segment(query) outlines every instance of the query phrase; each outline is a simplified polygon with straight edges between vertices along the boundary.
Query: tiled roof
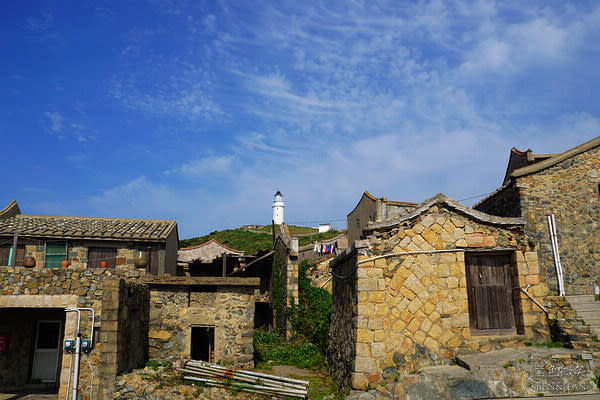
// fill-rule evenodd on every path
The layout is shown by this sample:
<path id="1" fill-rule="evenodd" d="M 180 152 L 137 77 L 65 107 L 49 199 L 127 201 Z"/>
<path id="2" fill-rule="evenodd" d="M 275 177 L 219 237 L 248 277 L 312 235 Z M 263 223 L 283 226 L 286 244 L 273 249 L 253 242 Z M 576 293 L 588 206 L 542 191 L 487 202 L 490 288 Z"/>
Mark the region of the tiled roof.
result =
<path id="1" fill-rule="evenodd" d="M 187 248 L 183 248 L 178 251 L 178 261 L 183 263 L 188 262 L 199 261 L 203 263 L 209 263 L 218 257 L 225 253 L 229 255 L 242 256 L 245 252 L 232 249 L 224 245 L 213 239 L 209 241 L 197 246 Z"/>
<path id="2" fill-rule="evenodd" d="M 70 217 L 52 216 L 40 216 L 19 214 L 8 218 L 0 219 L 0 235 L 12 235 L 16 233 L 23 236 L 63 238 L 131 240 L 165 240 L 176 226 L 176 221 L 170 220 L 135 219 L 113 218 Z"/>
<path id="3" fill-rule="evenodd" d="M 512 226 L 522 226 L 524 222 L 523 218 L 503 217 L 490 215 L 473 209 L 450 199 L 440 193 L 423 202 L 415 210 L 400 217 L 380 223 L 369 223 L 366 229 L 368 231 L 379 230 L 394 227 L 408 221 L 412 220 L 425 213 L 432 205 L 437 204 L 444 205 L 474 220 L 484 223 L 495 225 L 511 227 Z"/>

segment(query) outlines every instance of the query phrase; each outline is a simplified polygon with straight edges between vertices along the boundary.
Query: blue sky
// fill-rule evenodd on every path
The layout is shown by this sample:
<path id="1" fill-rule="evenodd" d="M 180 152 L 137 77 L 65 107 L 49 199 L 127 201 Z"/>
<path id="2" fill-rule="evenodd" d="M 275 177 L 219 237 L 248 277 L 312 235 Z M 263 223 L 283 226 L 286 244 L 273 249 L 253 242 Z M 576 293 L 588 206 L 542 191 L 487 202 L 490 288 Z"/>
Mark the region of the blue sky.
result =
<path id="1" fill-rule="evenodd" d="M 65 1 L 4 2 L 0 16 L 0 131 L 3 139 L 1 163 L 5 184 L 0 197 L 0 208 L 15 198 L 25 214 L 40 214 L 177 219 L 181 239 L 241 225 L 270 223 L 273 193 L 280 188 L 286 203 L 286 222 L 307 225 L 330 221 L 339 226 L 365 190 L 388 199 L 419 202 L 441 191 L 456 201 L 491 192 L 501 184 L 511 146 L 541 153 L 561 152 L 600 134 L 600 6 L 599 2 L 529 1 L 332 1 L 323 3 L 290 1 Z"/>

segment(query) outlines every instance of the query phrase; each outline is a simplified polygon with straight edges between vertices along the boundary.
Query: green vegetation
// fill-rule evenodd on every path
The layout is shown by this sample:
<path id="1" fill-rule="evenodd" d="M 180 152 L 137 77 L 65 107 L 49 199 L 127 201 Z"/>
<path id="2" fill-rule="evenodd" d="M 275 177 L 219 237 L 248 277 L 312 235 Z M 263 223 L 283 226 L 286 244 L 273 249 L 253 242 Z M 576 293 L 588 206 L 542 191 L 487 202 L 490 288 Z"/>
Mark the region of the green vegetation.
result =
<path id="1" fill-rule="evenodd" d="M 207 242 L 213 238 L 222 244 L 236 250 L 244 251 L 246 255 L 253 255 L 262 250 L 271 250 L 273 246 L 271 225 L 266 225 L 253 229 L 244 229 L 240 228 L 215 231 L 203 236 L 185 239 L 179 241 L 180 248 L 196 246 Z M 299 247 L 317 241 L 327 240 L 346 232 L 344 231 L 333 230 L 325 233 L 318 233 L 318 229 L 309 227 L 293 226 L 288 226 L 291 236 L 299 237 Z"/>
<path id="2" fill-rule="evenodd" d="M 180 248 L 196 246 L 207 242 L 213 239 L 224 245 L 236 250 L 241 250 L 247 255 L 253 255 L 262 250 L 271 250 L 273 247 L 272 233 L 257 233 L 241 229 L 231 229 L 233 230 L 214 231 L 206 235 L 198 237 L 181 240 L 179 242 Z"/>
<path id="3" fill-rule="evenodd" d="M 267 369 L 273 365 L 288 365 L 295 366 L 299 368 L 315 368 L 322 367 L 325 361 L 323 355 L 317 346 L 311 343 L 302 342 L 298 337 L 296 340 L 287 341 L 282 338 L 277 333 L 260 330 L 256 330 L 254 336 L 254 346 L 256 367 L 262 369 Z"/>
<path id="4" fill-rule="evenodd" d="M 272 271 L 273 281 L 272 285 L 273 287 L 272 293 L 273 299 L 273 308 L 275 312 L 275 326 L 279 334 L 282 335 L 285 333 L 285 306 L 283 302 L 283 289 L 281 273 L 281 269 L 276 252 L 273 257 Z"/>
<path id="5" fill-rule="evenodd" d="M 156 371 L 161 367 L 168 368 L 172 368 L 173 364 L 169 361 L 161 361 L 151 360 L 146 363 L 146 367 L 154 371 Z"/>
<path id="6" fill-rule="evenodd" d="M 557 348 L 564 347 L 564 344 L 559 342 L 555 342 L 552 340 L 548 340 L 547 342 L 541 343 L 536 343 L 535 345 L 538 347 Z"/>
<path id="7" fill-rule="evenodd" d="M 307 274 L 317 265 L 308 260 L 303 260 L 299 265 L 299 272 L 298 285 L 299 293 L 298 306 L 292 302 L 292 306 L 288 309 L 289 319 L 293 329 L 296 333 L 305 337 L 311 342 L 319 347 L 323 353 L 326 349 L 329 330 L 332 300 L 331 294 L 325 289 L 312 286 Z"/>

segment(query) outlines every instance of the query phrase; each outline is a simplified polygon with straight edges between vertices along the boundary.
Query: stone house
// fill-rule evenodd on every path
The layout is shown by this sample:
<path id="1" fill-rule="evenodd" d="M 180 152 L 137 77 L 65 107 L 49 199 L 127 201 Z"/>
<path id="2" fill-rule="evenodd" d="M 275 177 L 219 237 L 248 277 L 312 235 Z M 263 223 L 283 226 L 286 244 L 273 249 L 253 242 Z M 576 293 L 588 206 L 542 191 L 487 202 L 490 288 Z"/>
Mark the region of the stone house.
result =
<path id="1" fill-rule="evenodd" d="M 232 249 L 224 245 L 213 239 L 196 246 L 179 249 L 177 259 L 178 268 L 183 272 L 183 275 L 198 276 L 227 276 L 237 269 L 244 265 L 245 260 L 255 258 L 252 256 L 245 256 L 243 251 Z"/>
<path id="2" fill-rule="evenodd" d="M 99 268 L 106 263 L 106 268 L 135 268 L 136 259 L 151 273 L 157 275 L 168 273 L 175 276 L 178 245 L 178 234 L 176 221 L 170 220 L 43 216 L 21 214 L 19 207 L 14 200 L 0 212 L 0 265 L 11 266 L 22 266 L 26 257 L 34 257 L 37 268 L 60 268 L 63 261 L 67 260 L 71 268 Z"/>
<path id="3" fill-rule="evenodd" d="M 347 216 L 347 230 L 348 240 L 351 245 L 356 240 L 361 239 L 362 232 L 369 222 L 379 222 L 407 213 L 419 204 L 418 203 L 395 201 L 391 201 L 384 197 L 377 198 L 367 191 L 365 191 L 356 206 Z"/>
<path id="4" fill-rule="evenodd" d="M 95 399 L 112 399 L 115 378 L 119 373 L 143 366 L 148 359 L 178 362 L 191 358 L 217 361 L 234 368 L 253 367 L 254 295 L 260 280 L 256 278 L 208 277 L 178 277 L 169 275 L 175 271 L 178 242 L 176 221 L 67 217 L 48 217 L 23 215 L 14 201 L 0 213 L 0 233 L 6 260 L 0 264 L 0 390 L 56 389 L 60 398 L 64 398 L 70 385 L 72 355 L 63 349 L 63 340 L 75 338 L 78 315 L 69 309 L 94 309 L 94 327 L 88 310 L 81 310 L 82 336 L 92 341 L 92 350 L 81 364 L 80 393 L 93 393 Z M 35 257 L 35 266 L 23 266 L 25 257 Z M 69 260 L 68 268 L 60 267 L 63 260 Z"/>
<path id="5" fill-rule="evenodd" d="M 410 212 L 398 217 L 370 223 L 364 229 L 364 240 L 356 241 L 350 251 L 334 259 L 330 265 L 333 271 L 331 327 L 327 356 L 329 368 L 338 382 L 360 390 L 375 385 L 384 378 L 391 379 L 397 374 L 407 373 L 426 365 L 446 364 L 458 354 L 473 352 L 484 352 L 500 347 L 509 347 L 525 341 L 545 340 L 550 335 L 545 315 L 540 305 L 548 291 L 546 284 L 540 279 L 536 245 L 524 232 L 524 222 L 521 218 L 493 216 L 471 209 L 440 194 L 417 206 Z"/>
<path id="6" fill-rule="evenodd" d="M 490 195 L 473 206 L 477 210 L 493 215 L 511 217 L 521 217 L 524 222 L 524 230 L 529 239 L 538 244 L 537 249 L 541 274 L 554 294 L 558 294 L 558 283 L 547 218 L 548 214 L 554 214 L 558 239 L 558 249 L 563 272 L 566 295 L 581 294 L 593 294 L 593 285 L 600 285 L 600 201 L 600 136 L 576 147 L 559 154 L 534 154 L 529 150 L 522 152 L 514 148 L 511 151 L 503 185 Z"/>

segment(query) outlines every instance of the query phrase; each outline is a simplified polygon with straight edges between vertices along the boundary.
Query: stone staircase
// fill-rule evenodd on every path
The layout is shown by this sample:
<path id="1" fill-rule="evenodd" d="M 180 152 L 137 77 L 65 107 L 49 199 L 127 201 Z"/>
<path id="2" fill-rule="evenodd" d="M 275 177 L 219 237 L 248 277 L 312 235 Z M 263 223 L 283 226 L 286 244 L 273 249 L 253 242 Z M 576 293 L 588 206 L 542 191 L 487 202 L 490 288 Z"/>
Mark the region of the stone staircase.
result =
<path id="1" fill-rule="evenodd" d="M 548 316 L 551 323 L 551 333 L 553 341 L 563 343 L 566 347 L 578 350 L 586 351 L 593 354 L 594 358 L 600 358 L 600 342 L 596 332 L 600 315 L 600 304 L 594 304 L 593 300 L 593 296 L 586 296 L 579 295 L 575 296 L 564 297 L 556 296 L 549 296 L 545 298 L 545 305 L 549 313 Z"/>
<path id="2" fill-rule="evenodd" d="M 592 333 L 598 337 L 600 337 L 600 301 L 594 301 L 594 295 L 572 295 L 570 296 L 566 296 L 566 299 L 571 306 L 577 313 L 578 317 L 585 321 L 585 325 L 589 326 Z"/>

